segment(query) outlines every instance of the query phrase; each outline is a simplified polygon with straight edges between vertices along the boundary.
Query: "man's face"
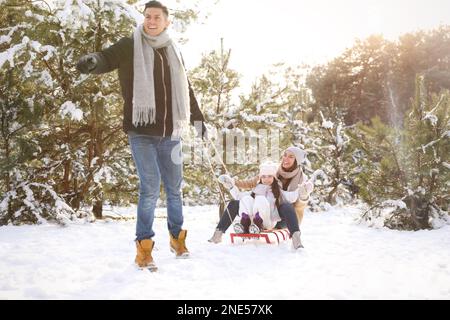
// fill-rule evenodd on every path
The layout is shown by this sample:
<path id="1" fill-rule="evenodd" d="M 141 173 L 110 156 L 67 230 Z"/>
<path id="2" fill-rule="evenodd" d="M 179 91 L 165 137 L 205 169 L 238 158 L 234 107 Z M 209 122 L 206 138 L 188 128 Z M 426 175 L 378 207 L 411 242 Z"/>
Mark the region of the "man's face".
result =
<path id="1" fill-rule="evenodd" d="M 161 8 L 147 8 L 144 12 L 144 29 L 145 33 L 151 36 L 157 36 L 163 32 L 169 25 L 170 23 L 168 19 Z"/>

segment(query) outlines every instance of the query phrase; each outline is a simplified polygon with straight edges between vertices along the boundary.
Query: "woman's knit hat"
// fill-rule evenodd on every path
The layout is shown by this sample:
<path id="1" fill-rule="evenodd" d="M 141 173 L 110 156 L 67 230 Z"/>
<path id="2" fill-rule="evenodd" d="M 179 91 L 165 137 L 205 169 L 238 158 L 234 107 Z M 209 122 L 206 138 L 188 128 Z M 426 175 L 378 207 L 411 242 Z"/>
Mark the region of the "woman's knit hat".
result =
<path id="1" fill-rule="evenodd" d="M 306 156 L 306 152 L 298 147 L 293 146 L 288 148 L 284 151 L 289 151 L 293 153 L 295 155 L 297 163 L 297 165 L 301 165 L 303 162 Z"/>

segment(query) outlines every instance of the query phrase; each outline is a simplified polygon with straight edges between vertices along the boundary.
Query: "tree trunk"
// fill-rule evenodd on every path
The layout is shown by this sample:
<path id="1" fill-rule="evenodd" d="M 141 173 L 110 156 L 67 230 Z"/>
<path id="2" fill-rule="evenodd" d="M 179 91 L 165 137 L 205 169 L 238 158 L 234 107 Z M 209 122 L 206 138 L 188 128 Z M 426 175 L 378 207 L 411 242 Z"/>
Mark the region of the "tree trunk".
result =
<path id="1" fill-rule="evenodd" d="M 102 219 L 102 211 L 103 205 L 103 201 L 102 199 L 100 200 L 95 200 L 93 205 L 93 209 L 92 210 L 96 219 Z"/>
<path id="2" fill-rule="evenodd" d="M 338 185 L 340 184 L 334 184 L 333 188 L 329 194 L 328 194 L 327 198 L 327 202 L 333 205 L 336 204 L 336 193 L 338 189 Z"/>
<path id="3" fill-rule="evenodd" d="M 81 197 L 79 193 L 75 193 L 77 194 L 69 201 L 70 205 L 73 210 L 78 211 L 80 207 L 81 201 Z"/>
<path id="4" fill-rule="evenodd" d="M 13 218 L 13 213 L 14 215 L 12 204 L 10 200 L 8 203 L 7 214 L 5 218 L 5 224 Z M 6 172 L 5 175 L 6 191 L 7 193 L 11 191 L 11 183 L 10 176 L 9 172 Z M 10 163 L 10 154 L 9 139 L 5 139 L 5 151 L 6 155 L 7 163 Z"/>
<path id="5" fill-rule="evenodd" d="M 94 154 L 94 158 L 98 158 L 96 165 L 100 168 L 103 166 L 104 160 L 103 130 L 102 125 L 104 121 L 103 112 L 103 106 L 95 105 L 95 124 L 93 125 L 92 136 L 93 148 Z M 94 216 L 98 219 L 102 219 L 103 193 L 102 195 L 103 189 L 101 184 L 96 190 L 93 195 L 94 199 L 93 210 Z"/>
<path id="6" fill-rule="evenodd" d="M 69 193 L 70 187 L 70 176 L 71 164 L 71 160 L 67 160 L 65 161 L 64 162 L 64 172 L 62 188 L 62 193 L 66 195 Z"/>

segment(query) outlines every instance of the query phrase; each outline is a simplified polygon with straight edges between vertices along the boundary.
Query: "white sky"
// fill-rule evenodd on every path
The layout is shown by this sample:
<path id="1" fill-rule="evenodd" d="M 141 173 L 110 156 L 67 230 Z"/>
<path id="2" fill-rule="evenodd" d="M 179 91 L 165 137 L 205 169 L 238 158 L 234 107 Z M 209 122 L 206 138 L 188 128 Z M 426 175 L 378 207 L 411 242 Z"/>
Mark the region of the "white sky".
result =
<path id="1" fill-rule="evenodd" d="M 192 68 L 200 62 L 201 54 L 220 47 L 220 37 L 224 38 L 225 48 L 232 48 L 231 67 L 242 74 L 242 86 L 248 86 L 255 78 L 269 69 L 272 64 L 282 62 L 293 64 L 307 63 L 312 64 L 323 63 L 337 56 L 346 48 L 351 47 L 356 38 L 365 38 L 371 34 L 381 33 L 387 38 L 393 40 L 403 33 L 416 31 L 420 29 L 428 30 L 437 27 L 441 24 L 450 24 L 450 0 L 444 0 L 283 0 L 221 0 L 213 9 L 211 15 L 204 25 L 191 26 L 187 34 L 190 42 L 184 46 L 183 51 L 188 68 Z"/>

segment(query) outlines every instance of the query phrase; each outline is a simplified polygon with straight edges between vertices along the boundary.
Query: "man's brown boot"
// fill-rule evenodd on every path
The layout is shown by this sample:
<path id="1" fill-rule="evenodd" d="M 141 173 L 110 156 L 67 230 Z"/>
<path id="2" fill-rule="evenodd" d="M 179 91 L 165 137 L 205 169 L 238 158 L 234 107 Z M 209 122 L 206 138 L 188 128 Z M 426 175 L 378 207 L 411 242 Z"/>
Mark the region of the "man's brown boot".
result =
<path id="1" fill-rule="evenodd" d="M 176 258 L 188 258 L 189 256 L 189 252 L 187 248 L 186 249 L 185 241 L 187 234 L 187 230 L 181 230 L 178 236 L 178 239 L 176 239 L 170 234 L 170 250 L 176 254 Z"/>
<path id="2" fill-rule="evenodd" d="M 156 271 L 157 269 L 156 265 L 155 265 L 151 254 L 154 246 L 154 242 L 150 239 L 144 239 L 146 240 L 136 241 L 137 255 L 136 253 L 135 263 L 141 268 L 146 268 L 150 270 L 151 271 Z"/>

